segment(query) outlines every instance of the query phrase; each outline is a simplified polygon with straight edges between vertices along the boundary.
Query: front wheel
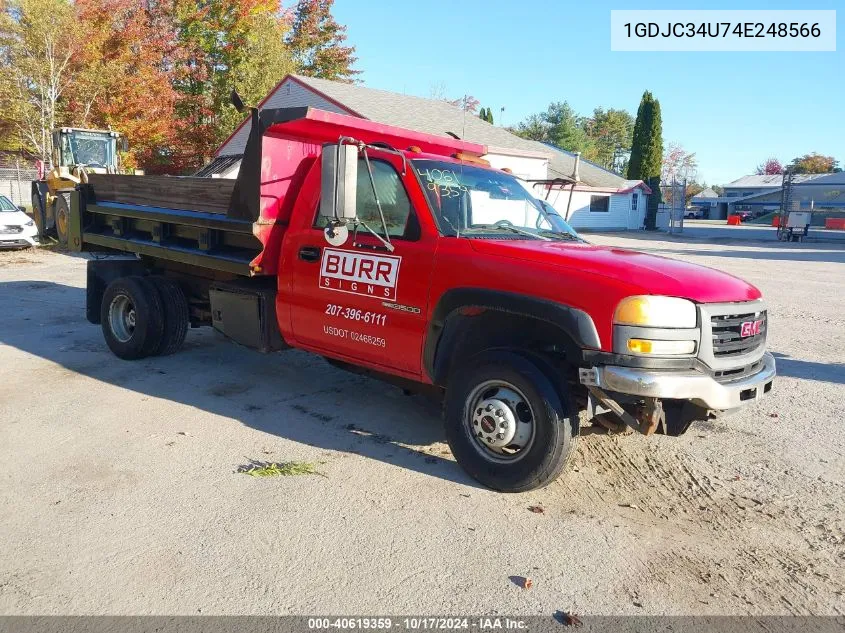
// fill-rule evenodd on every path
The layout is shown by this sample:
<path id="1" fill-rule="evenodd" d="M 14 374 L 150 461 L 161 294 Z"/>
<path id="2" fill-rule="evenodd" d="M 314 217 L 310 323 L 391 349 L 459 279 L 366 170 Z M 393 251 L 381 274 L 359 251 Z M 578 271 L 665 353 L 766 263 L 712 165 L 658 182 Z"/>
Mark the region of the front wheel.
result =
<path id="1" fill-rule="evenodd" d="M 444 411 L 447 441 L 458 463 L 475 479 L 484 485 L 503 492 L 522 492 L 545 486 L 558 477 L 574 451 L 579 431 L 579 420 L 563 385 L 556 385 L 552 372 L 541 362 L 512 351 L 489 351 L 476 356 L 455 371 L 447 391 Z"/>

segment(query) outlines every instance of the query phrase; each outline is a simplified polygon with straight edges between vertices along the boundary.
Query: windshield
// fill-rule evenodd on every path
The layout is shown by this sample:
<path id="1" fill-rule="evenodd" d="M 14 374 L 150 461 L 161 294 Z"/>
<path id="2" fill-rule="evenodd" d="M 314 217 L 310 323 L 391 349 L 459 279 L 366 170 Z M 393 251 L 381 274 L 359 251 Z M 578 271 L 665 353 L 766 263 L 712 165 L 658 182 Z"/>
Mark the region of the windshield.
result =
<path id="1" fill-rule="evenodd" d="M 537 239 L 579 239 L 575 232 L 551 206 L 538 200 L 514 177 L 506 173 L 479 167 L 449 163 L 432 160 L 413 160 L 413 164 L 419 176 L 429 202 L 444 235 L 480 238 Z"/>
<path id="2" fill-rule="evenodd" d="M 94 168 L 105 168 L 115 165 L 115 159 L 116 139 L 107 133 L 73 131 L 62 135 L 62 142 L 63 162 L 67 165 L 82 165 Z"/>
<path id="3" fill-rule="evenodd" d="M 4 196 L 0 196 L 0 212 L 11 212 L 15 211 L 15 212 L 19 210 L 9 199 Z"/>

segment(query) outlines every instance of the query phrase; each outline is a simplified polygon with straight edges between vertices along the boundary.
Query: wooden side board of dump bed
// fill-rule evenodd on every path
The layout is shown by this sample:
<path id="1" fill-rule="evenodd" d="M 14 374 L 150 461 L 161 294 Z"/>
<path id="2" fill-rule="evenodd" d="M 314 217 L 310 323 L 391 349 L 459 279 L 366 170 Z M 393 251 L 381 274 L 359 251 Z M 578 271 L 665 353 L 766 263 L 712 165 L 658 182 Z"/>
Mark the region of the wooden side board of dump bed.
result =
<path id="1" fill-rule="evenodd" d="M 88 179 L 98 202 L 108 201 L 146 206 L 221 214 L 227 214 L 235 183 L 234 179 L 190 177 L 89 174 Z"/>

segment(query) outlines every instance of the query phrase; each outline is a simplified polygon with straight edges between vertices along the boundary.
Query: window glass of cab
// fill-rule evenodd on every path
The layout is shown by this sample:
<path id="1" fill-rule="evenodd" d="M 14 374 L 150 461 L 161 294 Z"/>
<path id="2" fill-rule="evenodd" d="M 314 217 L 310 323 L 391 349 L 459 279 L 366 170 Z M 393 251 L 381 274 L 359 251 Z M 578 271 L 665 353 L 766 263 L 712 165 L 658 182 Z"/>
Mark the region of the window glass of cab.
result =
<path id="1" fill-rule="evenodd" d="M 411 204 L 406 191 L 399 175 L 392 165 L 384 161 L 370 158 L 369 162 L 372 173 L 372 183 L 365 159 L 359 158 L 357 171 L 356 216 L 371 229 L 380 235 L 384 232 L 374 189 L 384 215 L 388 236 L 392 238 L 417 239 L 419 234 L 419 226 L 411 209 Z M 326 225 L 326 218 L 319 216 L 319 206 L 315 226 L 322 227 Z M 365 229 L 359 229 L 360 234 Z"/>

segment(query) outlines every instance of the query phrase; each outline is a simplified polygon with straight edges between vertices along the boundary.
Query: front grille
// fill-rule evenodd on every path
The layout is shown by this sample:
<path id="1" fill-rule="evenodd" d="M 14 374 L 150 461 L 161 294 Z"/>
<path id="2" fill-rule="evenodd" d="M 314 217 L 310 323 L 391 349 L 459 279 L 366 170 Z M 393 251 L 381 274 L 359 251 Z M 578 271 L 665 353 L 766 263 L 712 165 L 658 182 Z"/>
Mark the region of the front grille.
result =
<path id="1" fill-rule="evenodd" d="M 766 337 L 767 319 L 766 310 L 758 313 L 752 313 L 711 316 L 712 344 L 714 358 L 722 357 L 739 356 L 754 351 L 765 343 Z M 751 336 L 742 337 L 742 323 L 753 322 L 761 319 L 762 322 L 758 333 Z"/>
<path id="2" fill-rule="evenodd" d="M 23 226 L 0 226 L 0 234 L 18 234 L 23 232 Z"/>

